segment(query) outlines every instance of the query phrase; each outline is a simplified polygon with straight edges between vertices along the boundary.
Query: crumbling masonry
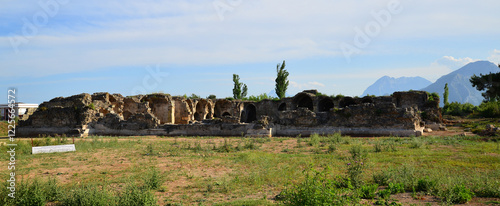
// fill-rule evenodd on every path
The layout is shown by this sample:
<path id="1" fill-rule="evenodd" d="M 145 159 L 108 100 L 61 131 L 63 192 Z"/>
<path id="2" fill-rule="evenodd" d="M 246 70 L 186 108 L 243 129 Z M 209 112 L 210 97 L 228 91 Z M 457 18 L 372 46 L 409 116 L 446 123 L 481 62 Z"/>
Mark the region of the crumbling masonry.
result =
<path id="1" fill-rule="evenodd" d="M 405 136 L 418 136 L 422 135 L 425 124 L 441 123 L 442 119 L 439 107 L 439 100 L 429 101 L 428 94 L 420 91 L 396 92 L 392 96 L 356 98 L 350 97 L 333 98 L 319 95 L 315 90 L 300 92 L 293 97 L 280 100 L 265 100 L 258 102 L 221 99 L 188 99 L 181 97 L 173 97 L 167 94 L 155 94 L 124 97 L 120 94 L 98 93 L 92 94 L 81 94 L 65 98 L 59 97 L 41 104 L 36 112 L 26 120 L 20 121 L 17 136 L 31 136 L 64 134 L 72 136 L 105 135 L 129 135 L 196 136 L 290 136 L 318 134 L 328 134 L 339 132 L 343 134 L 359 136 L 380 136 L 384 135 Z"/>

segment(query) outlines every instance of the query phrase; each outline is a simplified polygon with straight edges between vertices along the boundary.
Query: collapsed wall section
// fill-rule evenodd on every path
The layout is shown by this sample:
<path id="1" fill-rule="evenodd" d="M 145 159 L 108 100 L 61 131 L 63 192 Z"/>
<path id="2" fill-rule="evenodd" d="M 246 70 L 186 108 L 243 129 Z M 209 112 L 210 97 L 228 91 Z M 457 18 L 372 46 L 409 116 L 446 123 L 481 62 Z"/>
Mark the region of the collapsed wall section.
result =
<path id="1" fill-rule="evenodd" d="M 141 102 L 145 102 L 149 103 L 147 107 L 151 108 L 151 112 L 160 122 L 160 124 L 173 124 L 176 122 L 174 117 L 175 117 L 176 108 L 175 106 L 175 102 L 170 95 L 160 94 L 152 94 L 154 95 L 150 95 L 144 96 L 141 100 Z M 136 111 L 131 114 L 136 113 L 137 113 L 137 111 Z"/>

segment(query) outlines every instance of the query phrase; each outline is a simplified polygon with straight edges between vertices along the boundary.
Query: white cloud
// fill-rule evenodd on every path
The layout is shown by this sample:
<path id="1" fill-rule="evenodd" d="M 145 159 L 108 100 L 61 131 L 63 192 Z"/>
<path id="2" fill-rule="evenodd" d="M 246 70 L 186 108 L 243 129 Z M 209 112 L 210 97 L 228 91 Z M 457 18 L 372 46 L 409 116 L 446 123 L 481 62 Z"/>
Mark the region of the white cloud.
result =
<path id="1" fill-rule="evenodd" d="M 157 64 L 178 65 L 206 65 L 239 64 L 273 61 L 280 59 L 296 59 L 330 57 L 343 57 L 339 47 L 340 42 L 351 42 L 354 37 L 354 27 L 362 28 L 374 19 L 370 12 L 385 9 L 388 2 L 363 0 L 359 1 L 340 1 L 318 0 L 313 3 L 296 0 L 251 1 L 245 0 L 231 11 L 225 12 L 225 21 L 220 21 L 211 0 L 201 1 L 139 1 L 125 0 L 119 2 L 90 0 L 85 2 L 71 1 L 66 5 L 61 6 L 56 17 L 51 18 L 47 26 L 39 30 L 39 34 L 30 40 L 28 44 L 20 46 L 20 54 L 13 53 L 8 36 L 0 36 L 0 64 L 5 68 L 10 68 L 2 74 L 8 76 L 31 74 L 31 75 L 43 75 L 101 69 L 111 67 Z M 500 2 L 494 1 L 484 4 L 473 4 L 448 0 L 439 1 L 423 0 L 418 2 L 401 1 L 403 12 L 393 16 L 391 24 L 382 31 L 377 39 L 391 38 L 399 41 L 410 40 L 414 37 L 419 38 L 476 34 L 499 34 L 498 29 L 490 26 L 499 17 L 494 8 L 500 7 Z M 0 28 L 8 33 L 21 33 L 23 17 L 31 18 L 40 9 L 38 4 L 15 1 L 7 1 L 0 9 L 17 27 Z M 373 55 L 381 52 L 374 46 L 366 49 L 363 54 Z M 462 64 L 467 59 L 447 59 L 448 63 Z M 450 67 L 444 61 L 437 64 Z"/>
<path id="2" fill-rule="evenodd" d="M 491 53 L 491 54 L 487 59 L 492 62 L 498 64 L 500 64 L 500 50 L 494 49 Z"/>
<path id="3" fill-rule="evenodd" d="M 477 61 L 479 61 L 468 57 L 462 58 L 458 58 L 458 59 L 451 56 L 445 56 L 435 61 L 431 66 L 436 67 L 444 66 L 452 70 L 455 70 L 460 68 L 464 66 L 469 63 Z"/>
<path id="4" fill-rule="evenodd" d="M 318 89 L 324 87 L 326 86 L 322 83 L 314 81 L 305 83 L 299 83 L 295 81 L 290 81 L 290 86 L 291 86 L 299 90 L 310 89 Z"/>

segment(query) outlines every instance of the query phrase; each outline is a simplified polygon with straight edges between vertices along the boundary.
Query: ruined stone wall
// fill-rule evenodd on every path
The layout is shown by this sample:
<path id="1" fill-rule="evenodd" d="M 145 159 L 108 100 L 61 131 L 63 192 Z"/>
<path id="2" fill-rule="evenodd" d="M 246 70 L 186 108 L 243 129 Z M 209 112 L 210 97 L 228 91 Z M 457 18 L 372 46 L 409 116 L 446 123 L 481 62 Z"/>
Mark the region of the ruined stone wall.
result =
<path id="1" fill-rule="evenodd" d="M 193 117 L 195 121 L 202 121 L 208 119 L 213 119 L 214 107 L 212 100 L 208 99 L 199 99 L 195 101 L 194 112 Z"/>
<path id="2" fill-rule="evenodd" d="M 160 124 L 171 124 L 175 123 L 175 115 L 176 109 L 174 101 L 170 95 L 160 94 L 153 94 L 155 95 L 150 95 L 144 96 L 141 100 L 141 102 L 146 102 L 150 104 L 146 106 L 150 108 L 151 108 L 151 112 L 160 122 Z M 134 112 L 132 113 L 138 113 L 136 112 L 138 111 Z"/>
<path id="3" fill-rule="evenodd" d="M 175 107 L 175 114 L 174 112 L 175 119 L 175 124 L 188 124 L 193 118 L 193 114 L 192 110 L 191 101 L 188 101 L 188 100 L 181 97 L 174 97 L 173 99 Z"/>
<path id="4" fill-rule="evenodd" d="M 420 135 L 423 129 L 422 125 L 440 121 L 439 100 L 429 101 L 427 93 L 418 91 L 406 92 L 396 92 L 392 96 L 355 98 L 351 97 L 336 98 L 320 95 L 314 90 L 310 90 L 299 93 L 293 97 L 280 100 L 265 100 L 258 102 L 221 99 L 214 100 L 208 99 L 188 99 L 181 97 L 173 97 L 167 94 L 155 94 L 124 97 L 118 94 L 101 93 L 77 95 L 65 98 L 59 97 L 40 105 L 39 109 L 30 116 L 28 120 L 20 122 L 20 136 L 25 136 L 41 133 L 71 133 L 104 135 L 109 134 L 130 134 L 141 135 L 151 134 L 172 135 L 183 134 L 214 135 L 269 134 L 286 135 L 299 134 L 306 135 L 312 132 L 332 133 L 338 131 L 361 135 Z M 189 128 L 198 128 L 190 132 L 180 131 Z M 234 127 L 234 131 L 229 131 L 232 127 L 227 125 L 244 125 Z"/>

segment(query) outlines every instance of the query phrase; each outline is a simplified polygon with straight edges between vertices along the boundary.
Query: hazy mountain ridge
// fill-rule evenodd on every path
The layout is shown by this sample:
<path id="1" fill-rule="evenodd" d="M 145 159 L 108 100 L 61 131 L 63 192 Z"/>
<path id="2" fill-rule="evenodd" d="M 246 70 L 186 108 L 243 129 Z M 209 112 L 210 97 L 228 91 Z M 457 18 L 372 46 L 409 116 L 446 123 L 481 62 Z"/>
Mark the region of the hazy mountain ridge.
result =
<path id="1" fill-rule="evenodd" d="M 383 96 L 389 95 L 397 91 L 419 90 L 433 83 L 428 80 L 419 76 L 415 77 L 404 77 L 396 78 L 387 76 L 383 76 L 370 86 L 363 92 L 362 96 L 370 95 Z"/>
<path id="2" fill-rule="evenodd" d="M 484 99 L 481 94 L 482 93 L 472 86 L 469 80 L 474 75 L 486 74 L 500 72 L 498 66 L 491 62 L 487 61 L 476 61 L 478 62 L 473 62 L 466 65 L 461 68 L 441 77 L 434 83 L 422 89 L 423 90 L 429 92 L 434 92 L 438 93 L 441 98 L 441 106 L 443 106 L 443 100 L 442 100 L 444 89 L 445 84 L 448 83 L 449 93 L 449 102 L 457 102 L 464 103 L 468 102 L 474 105 L 479 105 Z"/>

